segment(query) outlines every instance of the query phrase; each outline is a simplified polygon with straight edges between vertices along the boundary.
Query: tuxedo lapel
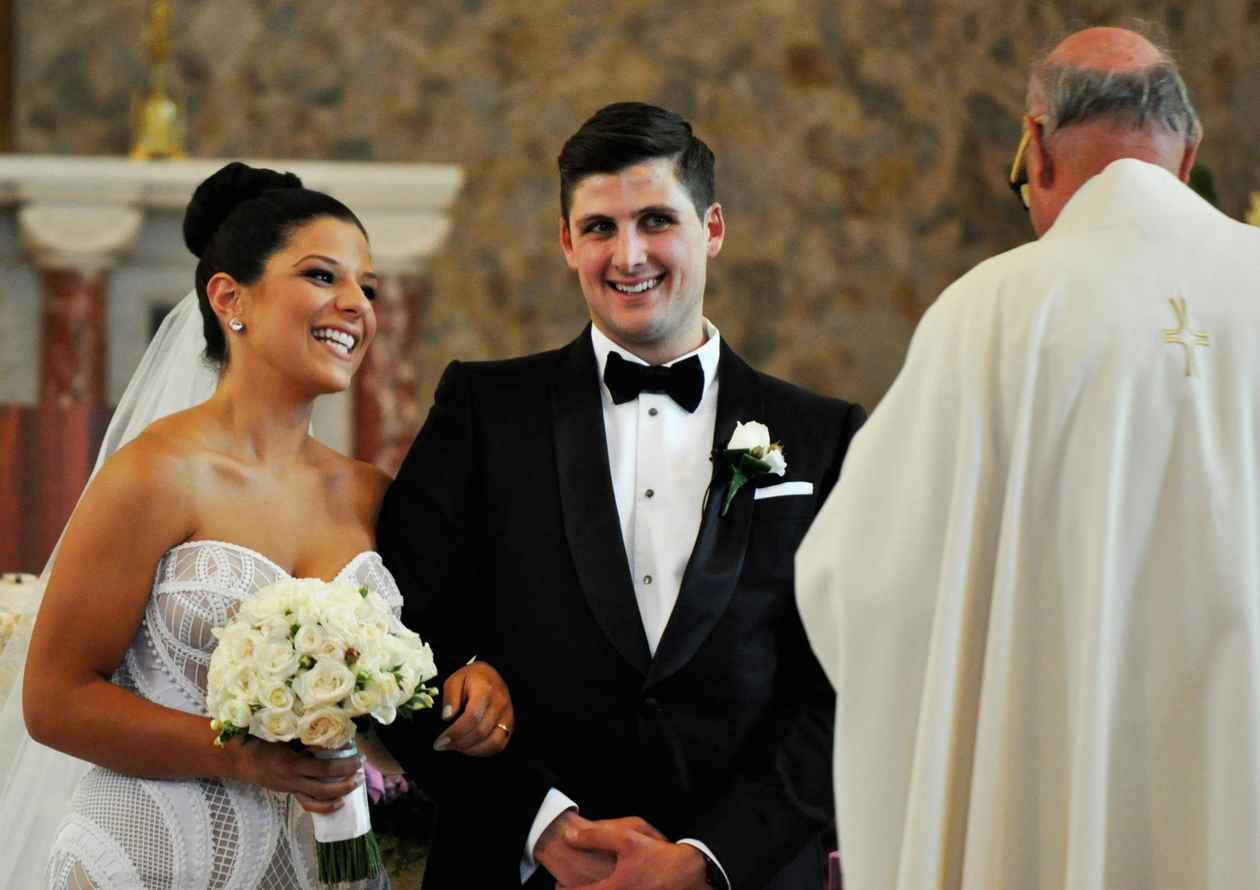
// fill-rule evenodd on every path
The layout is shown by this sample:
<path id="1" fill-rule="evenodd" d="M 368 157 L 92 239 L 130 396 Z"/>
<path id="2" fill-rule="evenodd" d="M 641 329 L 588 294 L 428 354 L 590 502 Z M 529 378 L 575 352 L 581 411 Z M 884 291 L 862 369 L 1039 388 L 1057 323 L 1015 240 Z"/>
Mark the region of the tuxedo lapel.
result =
<path id="1" fill-rule="evenodd" d="M 694 654 L 721 618 L 731 599 L 742 568 L 753 517 L 752 485 L 735 498 L 725 516 L 720 513 L 730 474 L 730 469 L 715 461 L 713 475 L 703 508 L 702 520 L 692 554 L 685 570 L 677 601 L 652 661 L 644 687 L 661 682 L 681 668 Z M 719 391 L 713 448 L 722 448 L 729 441 L 737 422 L 763 419 L 760 388 L 755 373 L 722 341 L 718 368 Z"/>
<path id="2" fill-rule="evenodd" d="M 552 397 L 558 480 L 564 529 L 583 592 L 600 627 L 618 652 L 635 668 L 646 675 L 651 657 L 631 580 L 611 481 L 597 369 L 589 329 L 561 352 Z"/>

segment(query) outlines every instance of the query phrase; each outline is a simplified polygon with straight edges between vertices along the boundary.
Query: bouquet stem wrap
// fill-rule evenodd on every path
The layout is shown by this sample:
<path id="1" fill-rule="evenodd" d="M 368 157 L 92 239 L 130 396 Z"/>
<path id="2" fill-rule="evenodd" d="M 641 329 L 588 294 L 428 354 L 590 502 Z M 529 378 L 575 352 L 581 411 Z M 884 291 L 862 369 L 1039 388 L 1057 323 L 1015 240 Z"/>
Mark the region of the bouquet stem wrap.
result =
<path id="1" fill-rule="evenodd" d="M 368 799 L 365 786 L 361 784 L 343 798 L 343 807 L 330 814 L 313 813 L 319 881 L 326 883 L 357 881 L 376 877 L 383 869 L 379 848 L 370 824 Z M 314 754 L 321 759 L 337 759 L 358 756 L 357 747 L 352 743 L 345 747 L 337 749 L 323 749 Z"/>

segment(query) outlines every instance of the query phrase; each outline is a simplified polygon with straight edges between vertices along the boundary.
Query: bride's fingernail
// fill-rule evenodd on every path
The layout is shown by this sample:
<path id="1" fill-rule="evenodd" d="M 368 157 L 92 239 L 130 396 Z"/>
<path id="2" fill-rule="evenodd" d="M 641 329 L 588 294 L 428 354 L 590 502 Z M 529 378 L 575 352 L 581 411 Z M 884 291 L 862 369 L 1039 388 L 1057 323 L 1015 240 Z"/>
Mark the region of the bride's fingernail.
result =
<path id="1" fill-rule="evenodd" d="M 442 720 L 449 720 L 453 715 L 454 711 L 453 706 L 448 704 L 443 707 L 442 714 Z"/>
<path id="2" fill-rule="evenodd" d="M 434 750 L 439 752 L 445 750 L 450 744 L 450 739 L 446 737 L 441 737 L 434 742 L 433 747 Z"/>

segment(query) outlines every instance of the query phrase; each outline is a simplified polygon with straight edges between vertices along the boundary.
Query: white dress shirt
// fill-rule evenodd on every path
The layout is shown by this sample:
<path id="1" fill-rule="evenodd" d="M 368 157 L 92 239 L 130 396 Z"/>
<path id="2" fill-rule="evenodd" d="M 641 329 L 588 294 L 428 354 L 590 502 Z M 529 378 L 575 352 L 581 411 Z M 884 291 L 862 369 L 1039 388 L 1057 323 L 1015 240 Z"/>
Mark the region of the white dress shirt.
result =
<path id="1" fill-rule="evenodd" d="M 704 498 L 712 478 L 711 452 L 716 424 L 720 333 L 707 319 L 703 320 L 705 342 L 694 351 L 664 364 L 671 365 L 697 355 L 705 376 L 702 399 L 694 412 L 687 412 L 666 393 L 643 392 L 637 398 L 617 405 L 602 378 L 609 353 L 616 350 L 626 362 L 649 364 L 615 343 L 592 324 L 591 335 L 599 375 L 609 467 L 627 559 L 649 649 L 654 654 L 677 600 L 684 574 L 699 531 Z M 563 812 L 578 805 L 554 787 L 548 793 L 529 832 L 521 871 L 523 884 L 536 869 L 533 850 L 543 831 Z M 690 844 L 718 862 L 706 845 L 693 839 L 682 839 L 678 842 Z"/>

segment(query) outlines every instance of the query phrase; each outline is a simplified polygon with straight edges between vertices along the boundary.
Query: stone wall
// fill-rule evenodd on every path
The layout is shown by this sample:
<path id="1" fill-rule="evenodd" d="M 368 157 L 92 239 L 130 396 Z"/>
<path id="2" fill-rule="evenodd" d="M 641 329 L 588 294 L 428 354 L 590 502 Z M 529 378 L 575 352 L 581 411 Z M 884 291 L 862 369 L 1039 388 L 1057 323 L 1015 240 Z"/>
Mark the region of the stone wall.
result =
<path id="1" fill-rule="evenodd" d="M 1260 180 L 1254 149 L 1260 135 L 1260 0 L 1145 0 L 1074 2 L 1061 0 L 697 0 L 687 1 L 473 0 L 416 3 L 412 0 L 175 0 L 173 89 L 190 113 L 190 145 L 196 155 L 459 162 L 469 174 L 451 238 L 429 271 L 429 294 L 413 356 L 425 405 L 443 365 L 453 357 L 498 357 L 563 344 L 585 320 L 580 293 L 556 245 L 558 207 L 554 160 L 562 142 L 592 110 L 609 101 L 637 97 L 688 115 L 719 156 L 719 193 L 730 229 L 722 255 L 711 265 L 707 311 L 730 341 L 755 364 L 805 385 L 874 405 L 900 367 L 914 324 L 944 286 L 979 260 L 1031 237 L 1025 217 L 1005 186 L 1006 167 L 1017 139 L 1027 63 L 1043 44 L 1071 23 L 1125 23 L 1137 15 L 1162 29 L 1179 56 L 1208 131 L 1201 158 L 1215 174 L 1224 209 L 1237 217 Z M 26 152 L 124 153 L 128 146 L 127 104 L 141 80 L 142 0 L 45 0 L 18 5 L 15 148 Z"/>

